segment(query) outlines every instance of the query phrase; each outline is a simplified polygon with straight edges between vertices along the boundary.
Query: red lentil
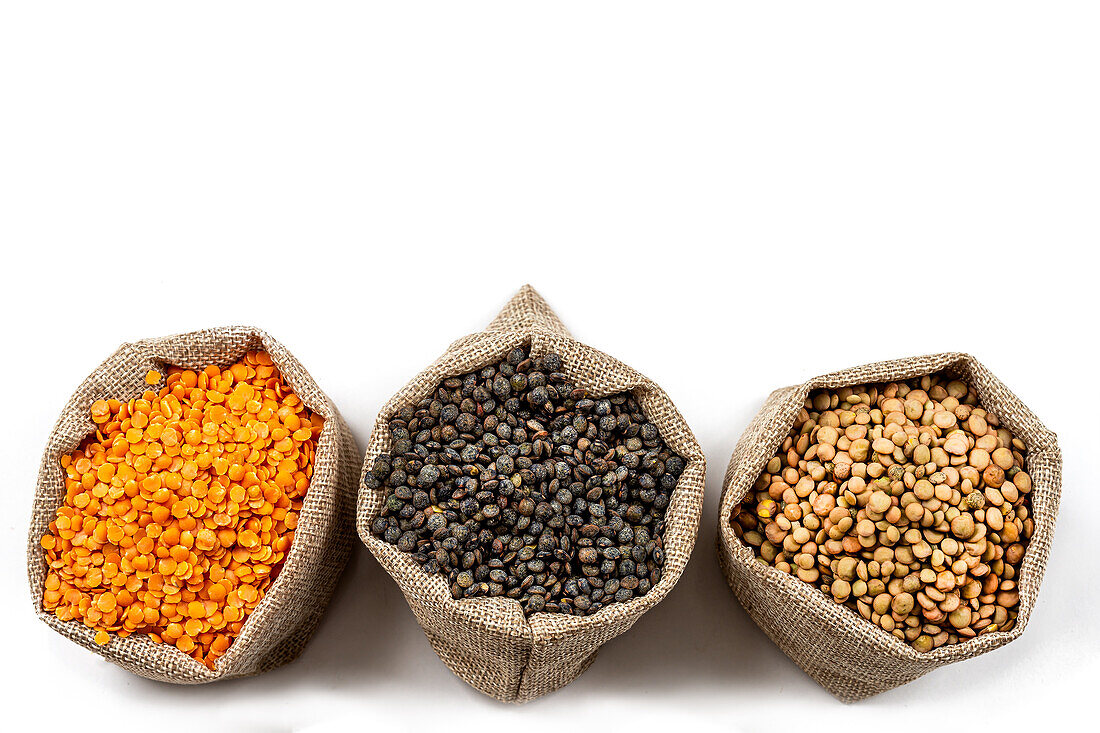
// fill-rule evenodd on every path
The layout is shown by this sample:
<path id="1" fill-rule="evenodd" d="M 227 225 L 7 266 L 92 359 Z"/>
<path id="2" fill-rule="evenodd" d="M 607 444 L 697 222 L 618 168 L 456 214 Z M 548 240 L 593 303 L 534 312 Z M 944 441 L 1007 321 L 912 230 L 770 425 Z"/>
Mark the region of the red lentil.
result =
<path id="1" fill-rule="evenodd" d="M 95 630 L 95 644 L 108 644 L 112 638 L 143 632 L 159 642 L 172 644 L 209 668 L 225 653 L 274 580 L 292 544 L 303 499 L 309 487 L 322 419 L 312 414 L 284 381 L 267 353 L 253 351 L 224 371 L 213 365 L 199 372 L 170 367 L 163 387 L 126 402 L 110 399 L 93 402 L 89 413 L 98 430 L 60 462 L 66 476 L 66 497 L 41 544 L 49 566 L 43 598 L 44 607 L 63 620 L 79 620 Z M 161 373 L 150 370 L 144 380 L 152 387 L 162 382 Z"/>

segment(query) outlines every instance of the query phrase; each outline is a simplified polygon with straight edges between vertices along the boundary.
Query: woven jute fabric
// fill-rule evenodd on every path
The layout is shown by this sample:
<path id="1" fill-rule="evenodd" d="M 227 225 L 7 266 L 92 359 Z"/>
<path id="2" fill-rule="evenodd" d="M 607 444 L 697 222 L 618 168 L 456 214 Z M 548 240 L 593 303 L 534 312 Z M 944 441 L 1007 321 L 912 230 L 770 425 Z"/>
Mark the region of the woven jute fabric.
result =
<path id="1" fill-rule="evenodd" d="M 996 649 L 1018 637 L 1025 629 L 1033 609 L 1050 550 L 1061 490 L 1061 454 L 1056 438 L 1021 401 L 983 365 L 965 353 L 945 353 L 869 364 L 817 377 L 805 383 L 774 391 L 740 438 L 726 472 L 720 506 L 717 548 L 719 560 L 730 587 L 751 617 L 781 649 L 811 677 L 843 702 L 855 702 L 919 678 L 933 669 Z M 964 642 L 921 653 L 812 586 L 755 559 L 754 552 L 737 537 L 729 521 L 733 508 L 741 501 L 784 440 L 811 390 L 902 380 L 934 373 L 942 369 L 957 376 L 976 389 L 981 404 L 1028 447 L 1026 467 L 1033 480 L 1031 499 L 1035 526 L 1018 578 L 1020 601 L 1018 621 L 1010 631 L 986 633 Z"/>
<path id="2" fill-rule="evenodd" d="M 183 684 L 195 684 L 258 674 L 293 660 L 312 636 L 351 551 L 351 528 L 359 453 L 350 431 L 335 406 L 288 349 L 263 331 L 249 327 L 222 327 L 125 344 L 98 367 L 73 393 L 51 433 L 40 467 L 27 548 L 30 589 L 36 614 L 56 631 L 123 668 L 150 679 Z M 64 622 L 43 609 L 42 601 L 47 565 L 40 543 L 65 496 L 65 481 L 60 458 L 75 449 L 97 428 L 90 418 L 90 407 L 95 400 L 114 398 L 125 401 L 146 392 L 145 374 L 152 368 L 163 372 L 168 365 L 200 370 L 210 365 L 228 367 L 250 350 L 266 350 L 284 378 L 306 405 L 325 420 L 315 455 L 314 472 L 301 510 L 293 544 L 277 577 L 213 671 L 169 644 L 155 642 L 143 634 L 111 639 L 105 647 L 93 643 L 94 631 L 79 621 Z"/>
<path id="3" fill-rule="evenodd" d="M 665 392 L 634 369 L 571 338 L 558 317 L 530 286 L 523 287 L 485 331 L 456 340 L 444 354 L 389 400 L 379 413 L 368 447 L 360 481 L 357 525 L 360 536 L 377 559 L 400 586 L 414 614 L 441 659 L 458 676 L 483 693 L 506 702 L 527 702 L 569 683 L 589 667 L 601 645 L 628 630 L 642 614 L 662 600 L 682 574 L 696 539 L 704 491 L 705 457 L 688 426 Z M 565 374 L 595 397 L 630 390 L 667 443 L 687 464 L 671 497 L 663 539 L 666 559 L 661 581 L 644 596 L 625 603 L 614 603 L 587 617 L 539 612 L 526 618 L 518 601 L 501 597 L 455 600 L 444 577 L 427 574 L 411 556 L 371 535 L 370 524 L 382 509 L 385 489 L 368 490 L 362 480 L 376 458 L 392 445 L 388 422 L 397 411 L 430 395 L 441 380 L 501 361 L 514 347 L 529 344 L 535 356 L 554 350 L 562 357 Z"/>

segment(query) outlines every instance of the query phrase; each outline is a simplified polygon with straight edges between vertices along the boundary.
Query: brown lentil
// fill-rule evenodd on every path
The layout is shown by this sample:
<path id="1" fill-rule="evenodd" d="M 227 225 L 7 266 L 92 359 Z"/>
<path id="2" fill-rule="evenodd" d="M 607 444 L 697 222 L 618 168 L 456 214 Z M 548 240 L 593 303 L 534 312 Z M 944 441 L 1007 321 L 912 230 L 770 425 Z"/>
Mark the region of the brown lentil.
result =
<path id="1" fill-rule="evenodd" d="M 792 429 L 751 490 L 730 516 L 735 532 L 756 552 L 758 559 L 808 582 L 922 652 L 991 631 L 1012 629 L 1020 596 L 1015 582 L 1033 527 L 1030 509 L 1031 478 L 1026 472 L 1026 447 L 978 403 L 977 395 L 962 381 L 941 373 L 901 382 L 815 391 L 809 396 Z"/>

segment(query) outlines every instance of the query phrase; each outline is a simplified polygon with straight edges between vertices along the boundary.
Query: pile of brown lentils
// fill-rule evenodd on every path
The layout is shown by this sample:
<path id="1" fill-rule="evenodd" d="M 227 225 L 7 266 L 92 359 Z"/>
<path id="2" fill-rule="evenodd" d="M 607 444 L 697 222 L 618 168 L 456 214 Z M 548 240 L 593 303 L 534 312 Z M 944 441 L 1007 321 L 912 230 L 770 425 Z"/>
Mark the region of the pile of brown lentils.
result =
<path id="1" fill-rule="evenodd" d="M 756 551 L 758 559 L 813 585 L 922 652 L 989 632 L 1010 630 L 1015 622 L 1019 597 L 1016 576 L 1033 528 L 1029 498 L 1033 482 L 1025 469 L 1026 446 L 978 404 L 977 396 L 964 382 L 942 373 L 901 382 L 815 391 L 809 396 L 788 437 L 730 519 L 737 534 Z"/>
<path id="2" fill-rule="evenodd" d="M 505 597 L 517 600 L 526 613 L 552 612 L 583 616 L 648 593 L 660 580 L 663 573 L 665 512 L 686 462 L 669 449 L 632 395 L 623 393 L 593 399 L 564 373 L 561 356 L 552 352 L 533 359 L 525 348 L 516 348 L 502 361 L 478 371 L 444 380 L 430 397 L 399 411 L 390 421 L 393 449 L 377 458 L 365 479 L 367 488 L 385 490 L 385 504 L 372 525 L 372 534 L 412 555 L 426 572 L 446 576 L 454 598 Z"/>

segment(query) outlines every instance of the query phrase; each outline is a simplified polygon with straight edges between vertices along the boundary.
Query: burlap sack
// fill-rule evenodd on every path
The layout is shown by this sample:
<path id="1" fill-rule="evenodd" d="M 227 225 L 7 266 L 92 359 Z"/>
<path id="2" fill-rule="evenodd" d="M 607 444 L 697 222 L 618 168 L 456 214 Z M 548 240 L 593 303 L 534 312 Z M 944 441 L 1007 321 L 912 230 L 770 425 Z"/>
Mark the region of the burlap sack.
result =
<path id="1" fill-rule="evenodd" d="M 548 304 L 529 286 L 525 286 L 484 331 L 455 341 L 444 354 L 388 401 L 379 413 L 367 451 L 360 482 L 357 525 L 360 536 L 385 569 L 398 582 L 412 610 L 441 659 L 458 676 L 481 692 L 506 702 L 527 702 L 567 684 L 588 668 L 601 645 L 628 630 L 647 610 L 663 599 L 682 574 L 695 542 L 704 491 L 705 457 L 688 426 L 667 395 L 657 385 L 624 364 L 571 338 Z M 514 347 L 529 343 L 535 356 L 554 350 L 562 357 L 566 374 L 593 397 L 631 390 L 668 445 L 685 459 L 686 465 L 667 510 L 667 525 L 663 538 L 666 558 L 662 580 L 645 596 L 609 606 L 586 618 L 540 612 L 526 619 L 517 600 L 503 598 L 453 599 L 444 577 L 426 574 L 411 556 L 371 535 L 370 527 L 383 505 L 384 489 L 368 490 L 362 480 L 378 455 L 390 447 L 389 418 L 402 407 L 428 396 L 441 380 L 498 362 Z"/>
<path id="2" fill-rule="evenodd" d="M 1006 387 L 972 356 L 961 353 L 942 354 L 887 361 L 839 371 L 773 392 L 743 434 L 733 454 L 725 477 L 719 516 L 718 557 L 730 587 L 749 614 L 773 641 L 817 682 L 842 701 L 854 702 L 909 682 L 938 667 L 977 656 L 1011 642 L 1023 632 L 1031 615 L 1048 557 L 1061 491 L 1061 455 L 1055 435 Z M 982 405 L 1028 446 L 1027 469 L 1033 480 L 1031 499 L 1035 528 L 1019 574 L 1020 605 L 1017 623 L 1010 631 L 986 633 L 964 642 L 922 653 L 824 595 L 818 588 L 756 560 L 752 549 L 742 543 L 729 523 L 730 513 L 748 491 L 789 432 L 810 390 L 906 379 L 931 373 L 946 369 L 976 389 Z"/>
<path id="3" fill-rule="evenodd" d="M 251 327 L 223 327 L 125 344 L 95 370 L 74 392 L 52 431 L 41 463 L 27 547 L 30 588 L 36 614 L 56 631 L 124 668 L 149 679 L 185 684 L 195 684 L 257 674 L 289 662 L 298 655 L 314 631 L 349 555 L 358 450 L 350 431 L 334 405 L 290 352 L 265 332 Z M 92 402 L 104 398 L 131 399 L 148 389 L 144 379 L 148 370 L 173 365 L 197 370 L 213 364 L 226 368 L 252 349 L 266 349 L 288 383 L 309 408 L 326 419 L 316 451 L 314 472 L 291 547 L 280 573 L 231 646 L 211 670 L 169 644 L 158 643 L 141 634 L 112 639 L 106 647 L 93 643 L 94 631 L 79 621 L 64 622 L 42 608 L 42 600 L 47 567 L 40 542 L 66 493 L 60 457 L 76 448 L 96 427 L 88 415 Z"/>

